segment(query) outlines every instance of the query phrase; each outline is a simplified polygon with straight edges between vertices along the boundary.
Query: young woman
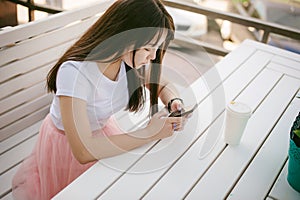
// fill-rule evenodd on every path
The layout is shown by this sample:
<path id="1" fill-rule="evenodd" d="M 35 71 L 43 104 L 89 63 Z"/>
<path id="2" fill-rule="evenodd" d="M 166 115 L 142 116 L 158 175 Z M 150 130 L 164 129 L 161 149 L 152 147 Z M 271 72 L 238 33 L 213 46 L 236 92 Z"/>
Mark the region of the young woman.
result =
<path id="1" fill-rule="evenodd" d="M 48 90 L 55 93 L 49 114 L 43 122 L 37 143 L 30 157 L 25 160 L 13 179 L 13 194 L 16 199 L 49 199 L 56 194 L 96 162 L 97 160 L 116 155 L 126 152 L 155 140 L 161 139 L 172 136 L 174 132 L 183 128 L 185 120 L 181 117 L 165 117 L 169 113 L 164 110 L 158 112 L 157 106 L 158 98 L 168 107 L 169 112 L 179 110 L 183 107 L 183 102 L 169 83 L 160 77 L 161 65 L 164 54 L 174 34 L 174 27 L 173 20 L 159 0 L 117 0 L 99 19 L 58 61 L 48 74 L 47 80 Z M 131 112 L 137 112 L 143 108 L 145 101 L 145 88 L 149 89 L 150 97 L 150 110 L 151 118 L 147 126 L 136 131 L 128 132 L 121 130 L 113 119 L 113 113 L 125 108 Z"/>

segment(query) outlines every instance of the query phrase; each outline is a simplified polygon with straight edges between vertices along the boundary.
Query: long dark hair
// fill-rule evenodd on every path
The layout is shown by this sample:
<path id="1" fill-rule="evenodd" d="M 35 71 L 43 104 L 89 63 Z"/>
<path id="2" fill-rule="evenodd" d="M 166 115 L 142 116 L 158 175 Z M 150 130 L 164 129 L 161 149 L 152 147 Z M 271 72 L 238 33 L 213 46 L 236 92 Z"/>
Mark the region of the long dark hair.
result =
<path id="1" fill-rule="evenodd" d="M 80 61 L 94 61 L 111 62 L 121 57 L 123 53 L 128 52 L 130 47 L 132 47 L 133 55 L 133 64 L 136 49 L 146 45 L 156 36 L 161 36 L 164 30 L 168 32 L 166 39 L 157 51 L 155 60 L 151 61 L 150 72 L 150 81 L 149 85 L 150 91 L 150 103 L 152 107 L 152 114 L 156 112 L 156 107 L 158 100 L 158 92 L 161 70 L 161 63 L 166 50 L 170 42 L 173 38 L 175 29 L 172 17 L 168 13 L 160 0 L 118 0 L 111 6 L 105 12 L 87 31 L 76 43 L 69 48 L 50 71 L 47 76 L 47 84 L 49 92 L 56 92 L 56 78 L 58 70 L 61 64 L 69 60 Z M 134 73 L 127 73 L 129 98 L 128 109 L 131 111 L 138 111 L 144 104 L 144 88 L 145 84 L 143 78 L 144 74 L 133 66 L 131 70 Z"/>

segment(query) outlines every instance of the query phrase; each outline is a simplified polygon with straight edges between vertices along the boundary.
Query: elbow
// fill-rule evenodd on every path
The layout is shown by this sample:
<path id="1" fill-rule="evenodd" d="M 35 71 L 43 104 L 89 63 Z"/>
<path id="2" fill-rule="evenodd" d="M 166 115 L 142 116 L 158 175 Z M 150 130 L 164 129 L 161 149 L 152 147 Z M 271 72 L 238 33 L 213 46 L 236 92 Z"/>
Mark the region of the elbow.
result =
<path id="1" fill-rule="evenodd" d="M 86 164 L 90 163 L 91 161 L 84 158 L 78 157 L 76 157 L 76 159 L 79 163 L 83 165 Z"/>
<path id="2" fill-rule="evenodd" d="M 82 151 L 79 152 L 73 152 L 72 151 L 73 155 L 78 162 L 83 165 L 83 164 L 87 164 L 91 162 L 98 160 L 92 156 L 88 153 L 86 153 Z"/>

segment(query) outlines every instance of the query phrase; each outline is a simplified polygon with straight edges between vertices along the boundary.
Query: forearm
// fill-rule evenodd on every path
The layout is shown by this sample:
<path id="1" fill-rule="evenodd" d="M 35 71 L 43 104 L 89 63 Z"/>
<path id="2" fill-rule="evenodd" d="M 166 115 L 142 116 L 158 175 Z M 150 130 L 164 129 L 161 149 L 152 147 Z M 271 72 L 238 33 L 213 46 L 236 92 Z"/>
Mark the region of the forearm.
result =
<path id="1" fill-rule="evenodd" d="M 148 129 L 144 129 L 144 128 L 133 132 L 115 135 L 107 136 L 89 136 L 82 138 L 82 142 L 89 153 L 88 155 L 87 153 L 84 159 L 84 162 L 88 162 L 97 160 L 118 155 L 129 151 L 142 146 L 156 139 L 155 136 L 151 136 L 147 130 Z"/>
<path id="2" fill-rule="evenodd" d="M 149 132 L 154 133 L 158 131 L 150 131 L 145 129 L 141 129 L 130 133 L 125 133 L 123 134 L 118 131 L 117 135 L 107 136 L 103 133 L 104 134 L 93 135 L 90 126 L 86 110 L 86 102 L 82 100 L 74 98 L 61 96 L 60 99 L 62 119 L 64 125 L 65 133 L 71 148 L 73 154 L 78 161 L 83 164 L 100 159 L 120 154 L 133 149 L 141 146 L 155 139 Z"/>
<path id="3" fill-rule="evenodd" d="M 179 93 L 176 88 L 175 88 L 173 84 L 169 83 L 166 83 L 165 85 L 161 87 L 160 91 L 159 96 L 162 101 L 164 105 L 167 105 L 170 100 L 175 98 L 179 98 L 180 97 Z"/>
<path id="4" fill-rule="evenodd" d="M 86 108 L 86 102 L 80 99 L 62 96 L 60 99 L 60 105 L 62 117 L 62 121 L 64 125 L 65 133 L 74 157 L 82 164 L 117 155 L 131 150 L 144 145 L 152 141 L 169 137 L 173 134 L 173 123 L 180 123 L 180 118 L 166 118 L 167 113 L 163 110 L 153 116 L 147 125 L 147 127 L 128 133 L 120 133 L 119 131 L 114 135 L 109 136 L 102 134 L 93 135 L 89 123 Z"/>
<path id="5" fill-rule="evenodd" d="M 99 136 L 93 136 L 85 134 L 84 133 L 85 137 L 80 141 L 85 144 L 83 149 L 86 154 L 84 158 L 84 163 L 109 157 L 121 154 L 142 146 L 153 141 L 166 138 L 172 136 L 174 132 L 173 125 L 174 123 L 178 124 L 180 129 L 181 118 L 175 117 L 166 118 L 167 113 L 164 109 L 154 115 L 149 122 L 146 127 L 129 133 L 125 133 L 116 135 L 107 136 L 103 135 Z"/>

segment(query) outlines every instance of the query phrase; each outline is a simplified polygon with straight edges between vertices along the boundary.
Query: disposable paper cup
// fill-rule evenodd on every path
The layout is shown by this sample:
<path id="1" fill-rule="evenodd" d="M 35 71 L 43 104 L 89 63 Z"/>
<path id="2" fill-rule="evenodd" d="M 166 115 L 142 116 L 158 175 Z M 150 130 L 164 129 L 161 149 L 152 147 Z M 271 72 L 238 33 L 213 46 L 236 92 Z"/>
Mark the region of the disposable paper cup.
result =
<path id="1" fill-rule="evenodd" d="M 240 102 L 236 102 L 232 101 L 227 105 L 226 110 L 225 124 L 224 131 L 224 139 L 227 144 L 232 145 L 237 145 L 239 144 L 244 131 L 252 112 L 250 107 L 245 104 Z"/>

